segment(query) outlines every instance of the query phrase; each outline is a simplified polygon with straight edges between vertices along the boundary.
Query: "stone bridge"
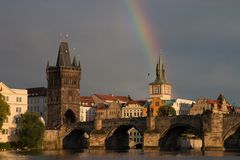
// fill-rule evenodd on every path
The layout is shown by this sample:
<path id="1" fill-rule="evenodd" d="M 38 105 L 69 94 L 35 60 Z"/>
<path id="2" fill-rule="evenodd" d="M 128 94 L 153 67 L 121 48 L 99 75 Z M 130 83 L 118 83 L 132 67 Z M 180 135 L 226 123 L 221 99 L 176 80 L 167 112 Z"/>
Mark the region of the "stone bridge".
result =
<path id="1" fill-rule="evenodd" d="M 240 114 L 230 114 L 226 115 L 214 113 L 208 113 L 208 114 L 189 116 L 174 116 L 170 117 L 166 116 L 153 117 L 151 116 L 138 118 L 124 119 L 113 119 L 105 120 L 97 119 L 93 122 L 78 122 L 67 127 L 63 126 L 60 130 L 46 130 L 43 148 L 46 149 L 60 148 L 75 149 L 85 148 L 94 149 L 120 149 L 127 148 L 129 144 L 129 139 L 128 130 L 133 127 L 139 131 L 143 138 L 143 149 L 149 149 L 172 150 L 176 149 L 178 138 L 184 133 L 189 133 L 202 140 L 202 150 L 231 150 L 240 149 Z"/>

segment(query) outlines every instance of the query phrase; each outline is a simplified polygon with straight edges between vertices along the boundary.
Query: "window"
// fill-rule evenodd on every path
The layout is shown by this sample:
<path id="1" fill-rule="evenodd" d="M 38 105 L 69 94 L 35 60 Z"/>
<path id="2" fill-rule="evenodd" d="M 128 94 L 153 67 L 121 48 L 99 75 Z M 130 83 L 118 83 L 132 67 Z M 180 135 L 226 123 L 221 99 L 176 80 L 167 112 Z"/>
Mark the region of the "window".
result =
<path id="1" fill-rule="evenodd" d="M 7 102 L 8 100 L 9 102 L 9 96 L 5 96 L 4 100 Z"/>
<path id="2" fill-rule="evenodd" d="M 154 86 L 153 90 L 153 94 L 159 94 L 160 92 L 160 90 L 158 86 Z"/>
<path id="3" fill-rule="evenodd" d="M 22 97 L 16 97 L 16 101 L 18 102 L 22 102 Z"/>
<path id="4" fill-rule="evenodd" d="M 2 129 L 2 134 L 8 134 L 8 129 Z"/>
<path id="5" fill-rule="evenodd" d="M 17 113 L 21 113 L 21 107 L 16 107 L 16 111 Z"/>

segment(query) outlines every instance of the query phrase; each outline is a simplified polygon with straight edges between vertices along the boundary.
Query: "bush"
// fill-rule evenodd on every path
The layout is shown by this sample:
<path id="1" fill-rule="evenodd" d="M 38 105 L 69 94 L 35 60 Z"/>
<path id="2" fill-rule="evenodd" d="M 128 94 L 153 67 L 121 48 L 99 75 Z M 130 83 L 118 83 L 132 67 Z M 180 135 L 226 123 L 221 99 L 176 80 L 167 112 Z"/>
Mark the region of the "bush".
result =
<path id="1" fill-rule="evenodd" d="M 158 111 L 158 115 L 161 116 L 175 116 L 176 114 L 176 112 L 174 108 L 170 106 L 164 105 L 160 107 Z"/>
<path id="2" fill-rule="evenodd" d="M 40 119 L 40 117 L 35 113 L 30 112 L 26 112 L 26 113 L 22 115 L 21 120 L 19 124 L 19 131 L 20 129 L 19 137 L 19 141 L 18 143 L 20 148 L 36 149 L 40 148 L 42 143 L 44 132 L 44 125 Z"/>
<path id="3" fill-rule="evenodd" d="M 10 106 L 5 102 L 4 97 L 4 96 L 0 94 L 0 130 L 1 130 L 3 123 L 7 118 L 8 115 L 10 115 Z"/>
<path id="4" fill-rule="evenodd" d="M 12 148 L 10 143 L 6 142 L 7 143 L 0 143 L 0 150 L 7 149 L 5 150 L 10 150 Z"/>

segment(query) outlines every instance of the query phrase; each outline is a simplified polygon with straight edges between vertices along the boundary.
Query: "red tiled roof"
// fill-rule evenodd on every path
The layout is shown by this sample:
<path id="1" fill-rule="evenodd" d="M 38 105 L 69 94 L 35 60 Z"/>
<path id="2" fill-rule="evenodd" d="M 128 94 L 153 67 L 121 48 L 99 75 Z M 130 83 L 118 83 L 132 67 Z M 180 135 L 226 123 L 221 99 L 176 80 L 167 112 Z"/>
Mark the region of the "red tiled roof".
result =
<path id="1" fill-rule="evenodd" d="M 87 107 L 92 106 L 91 104 L 95 102 L 93 101 L 92 97 L 84 96 L 80 96 L 80 102 L 83 103 L 87 104 L 84 106 L 89 106 Z M 82 104 L 82 105 L 83 105 L 84 104 Z"/>
<path id="2" fill-rule="evenodd" d="M 111 95 L 97 94 L 93 94 L 95 95 L 101 99 L 104 100 L 109 100 L 113 101 L 118 100 L 126 102 L 128 101 L 128 97 L 124 96 L 117 96 Z"/>
<path id="3" fill-rule="evenodd" d="M 207 102 L 207 103 L 212 105 L 212 108 L 214 104 L 217 104 L 217 106 L 219 109 L 222 108 L 222 104 L 221 100 L 212 100 L 208 99 Z M 227 108 L 230 112 L 231 111 L 233 107 L 230 105 L 228 105 Z"/>
<path id="4" fill-rule="evenodd" d="M 134 101 L 133 99 L 132 101 L 128 101 L 127 105 L 128 104 L 137 104 L 142 106 L 148 101 L 144 100 L 136 100 Z"/>
<path id="5" fill-rule="evenodd" d="M 106 104 L 102 103 L 98 103 L 96 107 L 98 109 L 106 109 L 108 106 Z"/>
<path id="6" fill-rule="evenodd" d="M 80 101 L 92 101 L 93 103 L 93 101 L 92 97 L 88 96 L 80 96 L 79 99 L 80 97 Z"/>
<path id="7" fill-rule="evenodd" d="M 240 113 L 240 108 L 237 108 L 236 111 L 238 113 Z"/>

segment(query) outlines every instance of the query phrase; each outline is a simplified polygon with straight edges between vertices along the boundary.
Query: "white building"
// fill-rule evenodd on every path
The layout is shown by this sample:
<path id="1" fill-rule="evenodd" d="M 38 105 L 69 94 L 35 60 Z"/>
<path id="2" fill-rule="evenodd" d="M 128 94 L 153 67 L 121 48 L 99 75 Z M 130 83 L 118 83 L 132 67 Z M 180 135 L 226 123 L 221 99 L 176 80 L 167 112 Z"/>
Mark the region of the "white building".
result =
<path id="1" fill-rule="evenodd" d="M 143 115 L 144 105 L 146 101 L 130 101 L 123 107 L 122 108 L 122 118 L 130 118 L 139 117 L 143 117 Z"/>
<path id="2" fill-rule="evenodd" d="M 40 87 L 36 88 L 31 88 L 27 89 L 28 91 L 28 111 L 37 113 L 40 116 L 44 119 L 45 122 L 46 120 L 46 115 L 47 111 L 46 113 L 47 105 L 47 88 L 43 87 Z"/>
<path id="3" fill-rule="evenodd" d="M 137 148 L 137 145 L 140 145 L 138 144 L 142 145 L 143 143 L 143 138 L 139 131 L 133 127 L 134 128 L 132 128 L 128 130 L 129 138 L 129 147 L 132 148 Z"/>
<path id="4" fill-rule="evenodd" d="M 128 101 L 126 105 L 123 107 L 122 108 L 122 118 L 130 118 L 143 117 L 144 104 L 147 102 L 145 100 L 141 100 L 139 101 Z M 142 136 L 138 130 L 134 128 L 130 128 L 132 129 L 128 130 L 129 138 L 129 147 L 132 148 L 136 147 L 138 145 L 142 145 L 143 141 L 143 137 Z"/>
<path id="5" fill-rule="evenodd" d="M 81 96 L 80 99 L 80 110 L 79 121 L 83 122 L 88 121 L 93 121 L 95 117 L 96 110 L 94 106 L 95 103 L 94 102 L 92 98 L 93 97 L 89 97 Z"/>
<path id="6" fill-rule="evenodd" d="M 0 143 L 2 143 L 14 141 L 16 140 L 16 135 L 18 132 L 17 127 L 17 123 L 18 125 L 20 115 L 26 112 L 27 110 L 27 103 L 28 101 L 27 90 L 23 89 L 13 89 L 9 87 L 2 82 L 0 82 L 0 95 L 1 93 L 4 97 L 4 100 L 9 104 L 10 108 L 10 114 L 7 118 L 3 124 L 0 134 Z"/>
<path id="7" fill-rule="evenodd" d="M 181 99 L 177 98 L 179 99 L 170 100 L 166 102 L 166 104 L 171 106 L 175 109 L 176 113 L 176 115 L 188 115 L 190 114 L 190 110 L 192 106 L 195 102 L 195 101 L 185 99 Z"/>

